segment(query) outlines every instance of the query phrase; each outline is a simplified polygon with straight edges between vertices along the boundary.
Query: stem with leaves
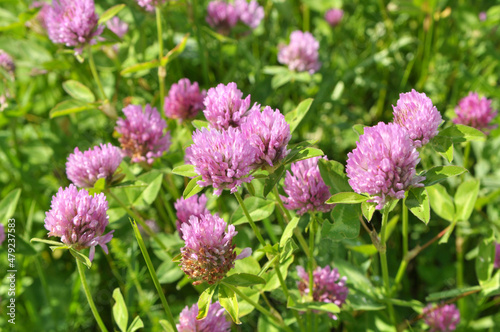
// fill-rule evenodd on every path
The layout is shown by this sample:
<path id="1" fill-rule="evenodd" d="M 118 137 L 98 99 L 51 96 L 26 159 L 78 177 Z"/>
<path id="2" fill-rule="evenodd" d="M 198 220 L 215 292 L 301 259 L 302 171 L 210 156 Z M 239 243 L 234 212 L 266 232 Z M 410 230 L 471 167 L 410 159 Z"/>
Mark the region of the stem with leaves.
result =
<path id="1" fill-rule="evenodd" d="M 256 226 L 249 213 L 246 207 L 240 194 L 236 191 L 234 194 L 240 205 L 246 217 L 256 236 L 263 247 L 265 247 L 266 243 L 263 238 L 259 230 Z"/>
<path id="2" fill-rule="evenodd" d="M 87 47 L 89 62 L 90 68 L 93 76 L 98 86 L 101 96 L 102 99 L 105 100 L 107 99 L 100 79 L 97 71 L 93 56 L 92 51 L 91 45 L 88 45 Z"/>
<path id="3" fill-rule="evenodd" d="M 379 253 L 381 264 L 382 274 L 385 291 L 386 299 L 386 303 L 388 308 L 390 319 L 394 326 L 396 326 L 396 321 L 394 309 L 392 303 L 390 302 L 391 290 L 389 282 L 389 277 L 387 260 L 386 251 L 386 238 L 387 224 L 389 212 L 389 208 L 386 206 L 382 211 L 382 224 L 380 234 L 380 243 L 381 249 L 379 249 Z"/>
<path id="4" fill-rule="evenodd" d="M 83 263 L 77 259 L 76 260 L 77 266 L 80 277 L 84 291 L 86 295 L 89 305 L 96 321 L 101 331 L 106 332 L 108 331 L 103 322 L 96 307 L 91 295 L 90 290 L 88 286 L 85 274 L 84 269 Z"/>

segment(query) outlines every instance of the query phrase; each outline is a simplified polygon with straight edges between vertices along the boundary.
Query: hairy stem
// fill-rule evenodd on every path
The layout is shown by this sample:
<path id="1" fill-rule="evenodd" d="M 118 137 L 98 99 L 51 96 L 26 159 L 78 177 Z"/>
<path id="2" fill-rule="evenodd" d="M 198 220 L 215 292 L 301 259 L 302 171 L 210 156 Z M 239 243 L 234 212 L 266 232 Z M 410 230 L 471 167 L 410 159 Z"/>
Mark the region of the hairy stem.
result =
<path id="1" fill-rule="evenodd" d="M 387 207 L 382 210 L 382 225 L 380 233 L 381 239 L 380 237 L 381 250 L 379 250 L 383 280 L 386 296 L 386 301 L 391 321 L 393 324 L 393 326 L 396 326 L 396 321 L 394 309 L 392 304 L 390 301 L 391 291 L 389 281 L 389 276 L 387 260 L 386 251 L 386 232 L 389 210 Z"/>

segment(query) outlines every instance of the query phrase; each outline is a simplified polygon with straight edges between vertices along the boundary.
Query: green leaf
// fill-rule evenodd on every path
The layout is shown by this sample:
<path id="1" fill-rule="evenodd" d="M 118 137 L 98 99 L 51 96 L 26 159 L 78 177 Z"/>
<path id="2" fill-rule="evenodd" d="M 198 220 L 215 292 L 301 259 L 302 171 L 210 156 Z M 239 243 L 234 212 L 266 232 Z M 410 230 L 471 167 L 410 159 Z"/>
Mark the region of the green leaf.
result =
<path id="1" fill-rule="evenodd" d="M 367 221 L 370 222 L 376 209 L 377 203 L 373 202 L 366 202 L 366 201 L 361 203 L 362 214 Z"/>
<path id="2" fill-rule="evenodd" d="M 475 266 L 476 274 L 480 285 L 482 286 L 490 279 L 494 269 L 495 255 L 496 257 L 495 244 L 492 238 L 480 242 L 478 256 L 476 257 Z"/>
<path id="3" fill-rule="evenodd" d="M 369 197 L 352 192 L 341 192 L 336 194 L 335 194 L 329 198 L 326 202 L 326 203 L 331 204 L 356 204 L 364 202 L 369 199 Z"/>
<path id="4" fill-rule="evenodd" d="M 208 128 L 209 124 L 209 122 L 200 120 L 193 120 L 192 123 L 194 127 L 201 130 L 203 128 Z"/>
<path id="5" fill-rule="evenodd" d="M 126 76 L 130 74 L 145 70 L 147 70 L 161 66 L 160 65 L 159 59 L 155 59 L 150 61 L 141 63 L 135 64 L 123 69 L 120 73 L 121 76 Z"/>
<path id="6" fill-rule="evenodd" d="M 76 100 L 67 100 L 57 104 L 55 107 L 50 110 L 49 115 L 50 118 L 53 118 L 70 114 L 84 111 L 94 109 L 96 109 L 96 105 L 84 103 Z"/>
<path id="7" fill-rule="evenodd" d="M 290 133 L 293 133 L 300 123 L 309 110 L 313 101 L 314 100 L 310 98 L 303 101 L 298 105 L 296 109 L 286 114 L 285 117 L 286 122 L 290 125 Z"/>
<path id="8" fill-rule="evenodd" d="M 90 89 L 81 83 L 77 81 L 73 80 L 69 80 L 62 83 L 63 89 L 72 97 L 77 100 L 87 103 L 92 103 L 96 100 L 94 95 Z"/>
<path id="9" fill-rule="evenodd" d="M 144 327 L 144 326 L 143 322 L 139 316 L 136 316 L 133 321 L 130 325 L 127 330 L 127 332 L 133 332 L 139 329 Z"/>
<path id="10" fill-rule="evenodd" d="M 119 4 L 112 7 L 107 10 L 101 15 L 99 19 L 98 24 L 101 25 L 115 16 L 127 5 L 123 4 Z"/>
<path id="11" fill-rule="evenodd" d="M 266 281 L 262 278 L 255 275 L 250 274 L 246 273 L 237 273 L 229 276 L 223 279 L 223 282 L 229 284 L 239 287 L 247 287 L 259 284 L 265 284 Z"/>
<path id="12" fill-rule="evenodd" d="M 172 173 L 186 177 L 194 177 L 198 176 L 194 169 L 195 169 L 194 165 L 189 164 L 185 164 L 174 168 L 172 171 Z"/>
<path id="13" fill-rule="evenodd" d="M 0 203 L 0 216 L 2 221 L 10 219 L 14 217 L 14 215 L 21 193 L 21 189 L 17 188 L 9 192 L 5 197 Z"/>
<path id="14" fill-rule="evenodd" d="M 114 319 L 116 323 L 122 332 L 126 332 L 128 323 L 128 311 L 123 297 L 119 288 L 115 288 L 112 295 L 115 302 L 112 309 Z"/>
<path id="15" fill-rule="evenodd" d="M 445 187 L 439 184 L 437 184 L 426 188 L 429 196 L 430 204 L 433 210 L 437 215 L 446 220 L 450 222 L 454 221 L 455 213 L 455 209 L 453 201 L 449 194 L 447 192 Z"/>
<path id="16" fill-rule="evenodd" d="M 64 246 L 64 243 L 55 241 L 48 240 L 44 239 L 37 238 L 33 238 L 29 241 L 32 242 L 38 242 L 47 244 L 55 246 Z"/>
<path id="17" fill-rule="evenodd" d="M 352 128 L 354 132 L 358 134 L 358 136 L 360 136 L 364 134 L 364 128 L 367 126 L 360 124 L 355 124 Z"/>
<path id="18" fill-rule="evenodd" d="M 453 125 L 444 129 L 440 131 L 436 137 L 445 137 L 451 139 L 453 143 L 457 143 L 469 141 L 484 141 L 486 137 L 484 133 L 474 128 L 465 125 L 457 124 L 458 125 Z"/>
<path id="19" fill-rule="evenodd" d="M 481 290 L 481 286 L 472 286 L 474 287 L 469 287 L 465 288 L 448 290 L 440 292 L 433 293 L 427 296 L 425 299 L 428 302 L 433 302 L 444 299 L 456 297 L 464 294 L 477 292 Z"/>
<path id="20" fill-rule="evenodd" d="M 274 211 L 276 202 L 272 200 L 267 200 L 262 198 L 256 197 L 249 197 L 244 199 L 244 203 L 250 215 L 254 221 L 259 221 L 264 219 L 270 216 Z M 241 206 L 239 206 L 232 216 L 231 219 L 233 225 L 237 225 L 249 222 L 248 221 L 241 208 Z"/>
<path id="21" fill-rule="evenodd" d="M 293 78 L 293 73 L 288 70 L 278 75 L 274 75 L 272 79 L 271 80 L 271 87 L 274 91 L 275 90 L 291 81 Z"/>
<path id="22" fill-rule="evenodd" d="M 340 312 L 340 308 L 336 305 L 333 303 L 317 302 L 295 303 L 295 301 L 290 297 L 289 296 L 287 304 L 287 308 L 299 311 L 316 310 L 335 314 Z"/>
<path id="23" fill-rule="evenodd" d="M 413 214 L 427 225 L 430 220 L 430 206 L 429 197 L 427 192 L 425 188 L 412 188 L 408 193 L 406 201 L 406 205 Z"/>
<path id="24" fill-rule="evenodd" d="M 142 193 L 142 199 L 149 205 L 151 205 L 154 201 L 158 195 L 161 187 L 163 177 L 163 173 L 160 173 L 149 184 Z"/>
<path id="25" fill-rule="evenodd" d="M 303 149 L 302 149 L 291 158 L 287 158 L 286 163 L 292 163 L 298 161 L 307 159 L 319 156 L 323 156 L 324 152 L 322 150 L 315 148 L 311 147 L 307 147 Z"/>
<path id="26" fill-rule="evenodd" d="M 451 163 L 453 159 L 453 143 L 451 139 L 452 138 L 446 137 L 435 136 L 431 141 L 431 145 L 436 152 L 437 152 Z"/>
<path id="27" fill-rule="evenodd" d="M 479 180 L 474 179 L 461 183 L 457 190 L 455 195 L 456 215 L 456 220 L 461 221 L 467 221 L 472 213 L 478 195 L 480 183 Z"/>
<path id="28" fill-rule="evenodd" d="M 287 225 L 281 237 L 279 246 L 281 247 L 285 247 L 284 246 L 288 240 L 289 239 L 293 236 L 294 229 L 296 228 L 300 219 L 298 217 L 294 217 Z"/>
<path id="29" fill-rule="evenodd" d="M 283 165 L 279 167 L 271 174 L 265 179 L 263 192 L 263 196 L 267 198 L 268 195 L 273 189 L 280 180 L 285 172 L 285 169 Z"/>
<path id="30" fill-rule="evenodd" d="M 353 191 L 348 182 L 347 177 L 344 170 L 344 166 L 340 163 L 336 161 L 332 160 L 319 159 L 318 164 L 321 176 L 325 183 L 329 188 L 329 190 L 332 195 L 341 192 L 353 192 Z"/>
<path id="31" fill-rule="evenodd" d="M 196 183 L 201 180 L 202 180 L 202 176 L 198 176 L 190 180 L 183 193 L 183 198 L 186 199 L 198 193 L 203 190 L 203 187 L 200 186 Z"/>
<path id="32" fill-rule="evenodd" d="M 335 241 L 338 241 L 346 239 L 352 239 L 358 236 L 360 231 L 359 208 L 342 205 L 336 205 L 332 211 L 331 215 L 334 220 L 333 224 L 326 220 L 323 224 L 321 232 L 321 237 Z"/>
<path id="33" fill-rule="evenodd" d="M 378 251 L 376 247 L 372 244 L 366 244 L 362 245 L 354 246 L 346 245 L 346 249 L 347 248 L 350 250 L 361 253 L 365 255 L 370 256 L 376 254 L 377 254 Z"/>
<path id="34" fill-rule="evenodd" d="M 441 244 L 447 243 L 456 225 L 457 221 L 455 219 L 450 225 L 448 229 L 441 239 L 440 239 L 438 243 Z"/>
<path id="35" fill-rule="evenodd" d="M 165 320 L 160 320 L 159 322 L 161 326 L 162 327 L 164 332 L 174 332 L 176 331 L 172 325 L 171 325 L 169 321 Z"/>
<path id="36" fill-rule="evenodd" d="M 188 33 L 184 35 L 184 36 L 180 43 L 179 43 L 173 48 L 162 58 L 161 65 L 164 66 L 179 56 L 184 50 L 186 46 L 189 35 L 189 33 Z"/>
<path id="37" fill-rule="evenodd" d="M 422 183 L 427 187 L 441 182 L 447 179 L 447 178 L 456 176 L 468 171 L 464 168 L 459 166 L 437 166 L 432 168 L 427 171 L 420 174 L 421 176 L 425 176 L 425 180 Z"/>
<path id="38" fill-rule="evenodd" d="M 219 285 L 215 284 L 207 288 L 200 296 L 198 302 L 198 306 L 199 310 L 198 312 L 197 319 L 202 319 L 206 317 L 209 310 L 209 308 L 212 302 L 212 298 L 216 291 L 218 286 Z"/>
<path id="39" fill-rule="evenodd" d="M 184 273 L 174 261 L 169 257 L 158 267 L 157 272 L 158 278 L 160 283 L 163 284 L 168 283 L 172 283 L 180 279 L 184 274 Z M 168 255 L 167 252 L 163 254 Z"/>
<path id="40" fill-rule="evenodd" d="M 239 325 L 241 322 L 239 319 L 239 310 L 237 298 L 235 292 L 230 288 L 223 283 L 219 284 L 218 296 L 219 302 L 223 308 L 224 307 L 231 317 L 234 322 Z"/>
<path id="41" fill-rule="evenodd" d="M 92 263 L 89 258 L 80 252 L 72 248 L 69 248 L 70 253 L 78 260 L 80 261 L 90 269 L 92 265 Z"/>

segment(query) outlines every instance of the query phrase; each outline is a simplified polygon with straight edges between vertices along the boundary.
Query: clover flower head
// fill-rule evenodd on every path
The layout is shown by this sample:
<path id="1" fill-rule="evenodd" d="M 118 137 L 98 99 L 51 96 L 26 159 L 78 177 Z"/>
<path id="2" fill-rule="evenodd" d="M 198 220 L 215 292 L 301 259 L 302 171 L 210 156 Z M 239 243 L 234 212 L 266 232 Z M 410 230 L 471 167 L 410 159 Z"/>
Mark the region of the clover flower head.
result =
<path id="1" fill-rule="evenodd" d="M 423 313 L 425 315 L 424 320 L 426 324 L 430 326 L 430 332 L 448 332 L 455 331 L 456 327 L 460 321 L 460 313 L 456 306 L 452 304 L 439 305 L 437 308 L 431 304 L 430 304 L 424 308 Z"/>
<path id="2" fill-rule="evenodd" d="M 260 106 L 256 102 L 250 109 L 251 99 L 250 101 L 251 96 L 249 95 L 244 99 L 242 99 L 243 94 L 237 87 L 236 83 L 232 82 L 227 85 L 221 84 L 214 88 L 210 88 L 204 101 L 205 109 L 203 112 L 211 127 L 217 129 L 227 129 L 230 127 L 239 127 L 244 122 L 246 117 L 254 110 L 260 110 Z"/>
<path id="3" fill-rule="evenodd" d="M 278 60 L 281 64 L 287 65 L 290 70 L 301 72 L 306 71 L 312 74 L 319 70 L 321 66 L 321 64 L 318 59 L 319 42 L 314 37 L 311 33 L 299 31 L 298 30 L 291 33 L 290 38 L 290 43 L 287 45 L 282 45 L 279 47 Z"/>
<path id="4" fill-rule="evenodd" d="M 106 23 L 107 27 L 120 38 L 124 38 L 123 37 L 128 31 L 129 25 L 125 22 L 121 20 L 116 16 L 115 16 Z"/>
<path id="5" fill-rule="evenodd" d="M 336 8 L 332 8 L 325 13 L 325 19 L 329 24 L 332 27 L 334 27 L 338 25 L 342 19 L 344 14 L 344 11 L 340 9 Z"/>
<path id="6" fill-rule="evenodd" d="M 231 329 L 231 321 L 227 320 L 225 315 L 225 311 L 221 306 L 218 301 L 210 305 L 207 315 L 204 319 L 198 320 L 197 317 L 199 309 L 196 302 L 190 309 L 187 305 L 180 314 L 179 320 L 179 324 L 176 325 L 178 332 L 191 332 L 195 331 L 204 332 L 229 332 Z"/>
<path id="7" fill-rule="evenodd" d="M 215 189 L 214 194 L 220 195 L 223 189 L 228 189 L 233 193 L 237 191 L 239 186 L 244 182 L 249 182 L 254 178 L 249 174 L 255 161 L 257 151 L 244 136 L 242 132 L 236 128 L 231 127 L 227 130 L 221 130 L 209 129 L 196 130 L 193 134 L 193 143 L 189 148 L 189 163 L 195 166 L 195 171 L 202 176 L 202 180 L 197 183 L 203 187 L 212 185 Z"/>
<path id="8" fill-rule="evenodd" d="M 420 160 L 419 155 L 405 129 L 394 123 L 386 124 L 381 122 L 374 127 L 366 127 L 358 142 L 356 148 L 348 154 L 346 172 L 349 179 L 349 184 L 356 193 L 362 193 L 376 196 L 368 201 L 377 203 L 376 209 L 382 209 L 389 200 L 404 198 L 405 191 L 412 187 L 422 187 L 421 182 L 426 178 L 416 175 L 416 166 Z"/>
<path id="9" fill-rule="evenodd" d="M 165 115 L 169 118 L 180 119 L 181 121 L 193 118 L 202 110 L 204 106 L 203 102 L 206 94 L 205 90 L 200 91 L 200 89 L 197 82 L 191 83 L 189 79 L 183 77 L 179 82 L 172 85 L 168 95 L 165 99 L 164 106 Z"/>
<path id="10" fill-rule="evenodd" d="M 490 130 L 498 127 L 489 123 L 496 117 L 498 111 L 492 109 L 491 105 L 492 101 L 484 97 L 480 99 L 477 93 L 470 92 L 469 95 L 461 99 L 455 110 L 457 117 L 452 121 L 456 124 L 461 124 L 473 127 L 486 133 Z"/>
<path id="11" fill-rule="evenodd" d="M 225 35 L 229 34 L 230 30 L 236 25 L 239 19 L 239 16 L 234 4 L 224 1 L 220 0 L 216 0 L 210 2 L 207 7 L 207 12 L 206 21 L 211 27 L 215 29 L 220 33 Z"/>
<path id="12" fill-rule="evenodd" d="M 112 240 L 114 230 L 104 235 L 103 234 L 108 223 L 108 217 L 107 213 L 108 207 L 106 196 L 102 193 L 91 196 L 87 191 L 83 189 L 79 191 L 73 184 L 66 188 L 60 188 L 57 194 L 52 198 L 51 209 L 46 213 L 45 224 L 45 228 L 49 231 L 48 235 L 53 236 L 60 237 L 62 242 L 78 250 L 86 248 L 90 248 L 89 260 L 93 260 L 96 246 L 100 245 L 107 255 L 108 251 L 106 244 Z"/>
<path id="13" fill-rule="evenodd" d="M 209 214 L 210 212 L 206 207 L 207 202 L 207 198 L 204 193 L 199 196 L 194 195 L 186 199 L 182 197 L 177 200 L 174 205 L 176 212 L 177 220 L 176 225 L 180 235 L 182 238 L 181 225 L 184 223 L 188 222 L 190 217 L 193 216 L 199 217 L 206 214 Z"/>
<path id="14" fill-rule="evenodd" d="M 419 148 L 428 143 L 438 132 L 438 128 L 443 120 L 439 112 L 432 102 L 430 98 L 427 97 L 425 93 L 420 93 L 412 89 L 411 92 L 400 94 L 400 97 L 397 102 L 397 106 L 393 106 L 394 123 L 395 123 L 406 129 L 410 138 L 414 142 L 415 147 Z"/>
<path id="15" fill-rule="evenodd" d="M 291 168 L 292 173 L 287 171 L 284 182 L 284 190 L 288 197 L 282 196 L 283 201 L 286 208 L 296 210 L 298 215 L 302 215 L 309 211 L 329 212 L 336 205 L 332 204 L 325 203 L 331 196 L 327 186 L 324 182 L 319 171 L 318 162 L 321 157 L 314 157 L 292 163 Z M 327 159 L 325 156 L 323 159 Z"/>
<path id="16" fill-rule="evenodd" d="M 131 160 L 136 163 L 145 162 L 152 164 L 155 158 L 159 158 L 167 151 L 171 144 L 169 131 L 165 132 L 167 125 L 160 115 L 156 108 L 152 108 L 148 103 L 143 110 L 140 105 L 128 105 L 123 110 L 125 118 L 118 119 L 115 129 L 121 136 L 119 139 L 124 154 L 132 158 Z"/>
<path id="17" fill-rule="evenodd" d="M 256 0 L 252 0 L 248 3 L 247 0 L 235 0 L 234 5 L 236 11 L 238 16 L 239 20 L 249 27 L 253 29 L 257 28 L 261 22 L 264 17 L 264 10 L 262 6 L 260 6 Z"/>
<path id="18" fill-rule="evenodd" d="M 313 272 L 313 301 L 318 302 L 332 303 L 340 307 L 345 303 L 349 290 L 346 284 L 347 279 L 345 276 L 341 278 L 337 268 L 332 269 L 328 265 L 323 268 L 318 267 Z M 297 266 L 297 271 L 298 275 L 301 279 L 297 284 L 299 290 L 302 295 L 310 294 L 310 290 L 309 275 L 302 266 Z M 330 314 L 330 317 L 336 320 L 337 316 Z"/>
<path id="19" fill-rule="evenodd" d="M 75 51 L 78 55 L 84 46 L 95 44 L 95 38 L 102 33 L 104 26 L 98 26 L 98 17 L 95 11 L 94 0 L 53 0 L 51 5 L 46 15 L 45 20 L 49 37 L 53 42 L 63 44 L 69 47 L 75 47 Z"/>

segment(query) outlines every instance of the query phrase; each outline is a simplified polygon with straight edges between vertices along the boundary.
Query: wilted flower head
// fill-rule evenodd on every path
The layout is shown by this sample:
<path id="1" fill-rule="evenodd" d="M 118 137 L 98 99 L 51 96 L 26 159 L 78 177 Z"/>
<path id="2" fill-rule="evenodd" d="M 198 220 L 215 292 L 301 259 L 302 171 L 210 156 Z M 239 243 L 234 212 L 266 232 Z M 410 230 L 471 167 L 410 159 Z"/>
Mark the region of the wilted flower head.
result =
<path id="1" fill-rule="evenodd" d="M 439 125 L 443 122 L 441 115 L 437 109 L 433 104 L 430 98 L 427 97 L 425 93 L 420 93 L 412 89 L 412 91 L 407 93 L 401 93 L 397 102 L 397 106 L 393 106 L 394 122 L 407 130 L 409 136 L 417 148 L 421 147 L 429 142 L 433 137 L 437 135 Z"/>
<path id="2" fill-rule="evenodd" d="M 52 5 L 47 12 L 46 19 L 48 34 L 51 40 L 55 43 L 60 43 L 72 47 L 76 47 L 75 52 L 80 53 L 83 46 L 96 43 L 94 38 L 102 33 L 104 26 L 98 26 L 98 17 L 95 12 L 94 0 L 53 0 Z"/>
<path id="3" fill-rule="evenodd" d="M 128 31 L 128 29 L 129 25 L 125 22 L 121 20 L 116 16 L 113 17 L 113 18 L 109 20 L 106 24 L 109 30 L 116 34 L 119 38 L 123 38 L 123 37 Z"/>
<path id="4" fill-rule="evenodd" d="M 74 185 L 70 184 L 70 186 L 64 189 L 61 187 L 56 195 L 52 197 L 51 208 L 46 214 L 45 223 L 45 228 L 49 231 L 48 235 L 53 236 L 60 237 L 62 242 L 78 250 L 90 247 L 89 259 L 92 261 L 95 253 L 95 246 L 100 245 L 107 255 L 108 251 L 106 244 L 112 240 L 114 229 L 105 235 L 103 234 L 108 223 L 108 218 L 107 214 L 108 204 L 106 197 L 103 193 L 90 196 L 88 192 L 83 189 L 79 191 Z"/>
<path id="5" fill-rule="evenodd" d="M 142 162 L 153 163 L 154 159 L 160 157 L 167 151 L 170 146 L 170 132 L 164 132 L 167 127 L 166 121 L 162 119 L 159 112 L 154 108 L 147 104 L 143 110 L 141 105 L 129 105 L 123 109 L 126 119 L 122 118 L 118 119 L 115 129 L 121 136 L 119 140 L 121 144 L 124 154 L 132 158 L 132 162 Z"/>
<path id="6" fill-rule="evenodd" d="M 423 311 L 425 323 L 430 326 L 430 332 L 446 332 L 455 331 L 456 327 L 460 321 L 460 312 L 454 304 L 447 304 L 440 306 L 436 308 L 431 304 L 427 305 Z"/>
<path id="7" fill-rule="evenodd" d="M 121 150 L 109 143 L 107 144 L 102 144 L 86 151 L 81 153 L 77 146 L 73 153 L 68 156 L 68 160 L 66 164 L 66 172 L 69 180 L 79 187 L 92 187 L 99 178 L 104 178 L 108 181 L 112 180 L 113 175 L 120 164 L 122 160 Z"/>
<path id="8" fill-rule="evenodd" d="M 176 226 L 182 238 L 181 225 L 184 223 L 188 222 L 189 218 L 193 216 L 199 217 L 205 214 L 209 214 L 211 212 L 206 208 L 207 198 L 204 193 L 199 196 L 194 195 L 186 199 L 182 197 L 177 200 L 174 205 L 176 212 L 177 219 Z"/>
<path id="9" fill-rule="evenodd" d="M 225 312 L 218 301 L 210 305 L 207 315 L 204 319 L 200 320 L 196 319 L 199 309 L 196 302 L 190 309 L 187 305 L 180 314 L 179 320 L 179 324 L 176 325 L 178 332 L 229 332 L 231 329 L 231 322 L 226 319 Z"/>
<path id="10" fill-rule="evenodd" d="M 334 27 L 338 25 L 342 19 L 344 14 L 343 10 L 335 8 L 331 8 L 333 9 L 328 10 L 325 15 L 325 19 L 329 24 L 330 26 Z"/>
<path id="11" fill-rule="evenodd" d="M 241 129 L 244 135 L 257 150 L 256 160 L 256 164 L 266 163 L 273 167 L 275 162 L 282 160 L 291 151 L 287 149 L 287 145 L 291 138 L 290 127 L 279 110 L 273 111 L 271 107 L 266 106 L 262 112 L 255 110 L 249 114 L 245 122 L 241 125 Z"/>
<path id="12" fill-rule="evenodd" d="M 15 70 L 15 66 L 14 62 L 12 58 L 8 53 L 3 50 L 0 49 L 0 67 L 4 69 L 6 71 L 12 76 L 14 76 Z"/>
<path id="13" fill-rule="evenodd" d="M 172 84 L 168 95 L 165 99 L 164 106 L 165 115 L 169 118 L 184 120 L 194 118 L 203 108 L 203 102 L 206 94 L 205 90 L 201 91 L 197 82 L 191 83 L 189 79 L 183 78 L 177 83 Z"/>
<path id="14" fill-rule="evenodd" d="M 298 210 L 297 214 L 302 215 L 309 211 L 316 211 L 327 212 L 333 209 L 334 205 L 325 203 L 331 196 L 328 189 L 321 176 L 318 165 L 318 160 L 322 157 L 314 157 L 292 163 L 291 168 L 292 174 L 288 170 L 285 179 L 283 188 L 288 197 L 282 196 L 284 204 L 287 209 L 291 209 Z"/>
<path id="15" fill-rule="evenodd" d="M 209 284 L 213 284 L 222 279 L 230 269 L 234 267 L 234 260 L 248 257 L 250 254 L 246 248 L 238 257 L 234 251 L 235 245 L 231 243 L 233 238 L 237 233 L 233 224 L 228 226 L 223 219 L 216 215 L 206 214 L 199 217 L 191 216 L 188 222 L 181 224 L 182 237 L 185 242 L 185 246 L 181 250 L 182 255 L 181 262 L 181 268 L 189 277 L 195 281 L 194 285 L 200 284 L 205 281 Z"/>
<path id="16" fill-rule="evenodd" d="M 358 142 L 356 148 L 348 154 L 346 172 L 349 179 L 349 184 L 356 193 L 365 193 L 376 197 L 368 201 L 377 203 L 377 209 L 382 209 L 391 198 L 398 199 L 404 198 L 404 194 L 411 186 L 418 187 L 424 186 L 420 183 L 425 177 L 416 176 L 416 166 L 420 160 L 419 155 L 405 129 L 393 123 L 386 124 L 381 122 L 374 127 L 366 127 Z"/>
<path id="17" fill-rule="evenodd" d="M 155 10 L 155 7 L 158 7 L 162 5 L 167 0 L 137 0 L 137 3 L 146 10 L 151 12 Z"/>
<path id="18" fill-rule="evenodd" d="M 318 267 L 313 272 L 313 301 L 318 302 L 332 303 L 340 307 L 345 303 L 349 290 L 346 285 L 347 278 L 345 276 L 341 278 L 337 268 L 332 269 L 328 265 L 323 268 Z M 298 276 L 302 279 L 297 283 L 299 291 L 303 295 L 310 294 L 310 290 L 309 275 L 302 266 L 297 266 Z M 333 319 L 337 319 L 336 315 L 330 314 Z"/>
<path id="19" fill-rule="evenodd" d="M 494 268 L 500 268 L 500 243 L 496 243 L 495 246 L 495 255 Z"/>
<path id="20" fill-rule="evenodd" d="M 279 47 L 278 60 L 281 64 L 287 65 L 290 70 L 301 72 L 303 71 L 307 71 L 311 74 L 315 73 L 316 71 L 320 69 L 321 65 L 318 58 L 319 43 L 310 32 L 295 31 L 290 34 L 290 43 L 287 45 L 282 45 Z"/>
<path id="21" fill-rule="evenodd" d="M 237 191 L 239 186 L 244 182 L 249 182 L 254 178 L 249 174 L 256 159 L 256 150 L 244 136 L 242 132 L 235 128 L 220 131 L 214 129 L 208 130 L 204 128 L 201 130 L 196 130 L 193 134 L 193 143 L 189 148 L 190 158 L 189 163 L 195 166 L 195 171 L 202 176 L 202 180 L 197 183 L 203 187 L 211 185 L 214 187 L 216 195 L 220 195 L 223 189 L 228 189 L 233 193 Z"/>
<path id="22" fill-rule="evenodd" d="M 253 29 L 257 28 L 260 23 L 264 17 L 264 10 L 262 6 L 260 6 L 256 0 L 252 0 L 248 3 L 247 0 L 235 0 L 234 5 L 238 17 L 241 22 Z"/>
<path id="23" fill-rule="evenodd" d="M 206 20 L 209 25 L 214 28 L 220 33 L 227 35 L 231 29 L 233 27 L 237 24 L 239 17 L 238 13 L 234 5 L 225 1 L 220 0 L 211 1 L 208 5 Z"/>
<path id="24" fill-rule="evenodd" d="M 3 241 L 4 241 L 6 236 L 5 234 L 5 230 L 3 224 L 0 223 L 0 246 L 2 245 Z"/>
<path id="25" fill-rule="evenodd" d="M 254 110 L 259 110 L 261 106 L 256 103 L 249 109 L 251 102 L 249 94 L 245 99 L 241 99 L 243 94 L 237 87 L 236 83 L 232 82 L 225 85 L 220 83 L 217 87 L 208 89 L 206 98 L 204 100 L 205 110 L 203 111 L 206 118 L 210 123 L 211 127 L 218 129 L 226 129 L 230 127 L 239 127 L 244 120 L 244 118 Z"/>
<path id="26" fill-rule="evenodd" d="M 477 93 L 470 92 L 469 95 L 461 99 L 458 105 L 455 109 L 456 116 L 458 117 L 452 120 L 456 124 L 460 124 L 470 126 L 487 133 L 488 130 L 496 128 L 496 125 L 491 125 L 490 123 L 497 114 L 497 110 L 492 110 L 491 105 L 492 101 L 484 97 L 480 99 Z"/>

